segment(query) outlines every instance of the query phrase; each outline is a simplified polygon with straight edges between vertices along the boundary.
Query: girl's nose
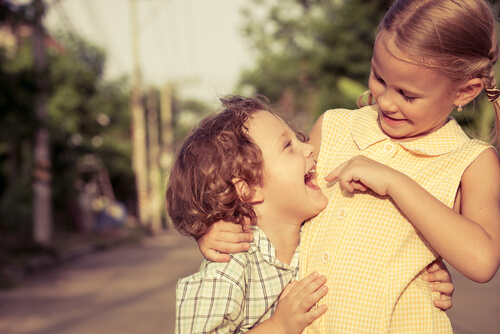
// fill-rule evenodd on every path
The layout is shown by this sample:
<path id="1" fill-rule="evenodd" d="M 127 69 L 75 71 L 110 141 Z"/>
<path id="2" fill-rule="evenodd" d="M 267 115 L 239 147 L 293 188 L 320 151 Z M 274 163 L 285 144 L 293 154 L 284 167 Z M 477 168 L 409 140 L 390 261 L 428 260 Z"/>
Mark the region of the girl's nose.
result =
<path id="1" fill-rule="evenodd" d="M 393 102 L 394 100 L 392 95 L 391 97 L 391 92 L 387 90 L 385 92 L 378 97 L 377 102 L 380 108 L 386 111 L 396 111 L 398 110 L 397 105 Z"/>

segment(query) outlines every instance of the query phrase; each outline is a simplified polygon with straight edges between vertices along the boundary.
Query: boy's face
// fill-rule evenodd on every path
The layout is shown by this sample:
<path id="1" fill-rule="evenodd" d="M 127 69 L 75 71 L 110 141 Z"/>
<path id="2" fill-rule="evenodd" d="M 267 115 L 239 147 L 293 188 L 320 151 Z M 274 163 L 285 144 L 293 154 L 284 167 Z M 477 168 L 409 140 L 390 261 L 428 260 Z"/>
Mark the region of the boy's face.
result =
<path id="1" fill-rule="evenodd" d="M 270 218 L 283 219 L 300 223 L 316 215 L 326 207 L 328 201 L 316 183 L 315 164 L 312 145 L 300 141 L 293 130 L 281 119 L 267 111 L 257 111 L 249 121 L 249 134 L 262 151 L 264 163 L 264 184 L 257 187 L 263 197 L 263 201 L 259 208 L 260 213 Z"/>

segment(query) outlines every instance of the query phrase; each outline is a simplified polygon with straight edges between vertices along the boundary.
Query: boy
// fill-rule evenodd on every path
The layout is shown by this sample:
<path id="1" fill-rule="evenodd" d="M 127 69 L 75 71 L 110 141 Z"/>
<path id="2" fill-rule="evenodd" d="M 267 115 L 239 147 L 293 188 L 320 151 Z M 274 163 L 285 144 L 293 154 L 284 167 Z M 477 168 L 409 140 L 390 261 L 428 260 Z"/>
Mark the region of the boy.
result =
<path id="1" fill-rule="evenodd" d="M 213 223 L 222 220 L 243 224 L 247 219 L 251 222 L 254 239 L 247 252 L 232 255 L 228 263 L 218 263 L 204 260 L 198 273 L 178 281 L 177 289 L 177 314 L 176 333 L 238 333 L 242 332 L 263 333 L 300 333 L 313 321 L 326 312 L 327 306 L 314 307 L 327 292 L 326 279 L 314 273 L 287 288 L 278 304 L 278 298 L 284 289 L 295 277 L 298 271 L 298 252 L 301 224 L 325 208 L 328 201 L 317 185 L 315 178 L 315 164 L 312 146 L 299 139 L 296 133 L 281 119 L 272 113 L 266 102 L 256 98 L 243 98 L 237 96 L 221 100 L 227 109 L 205 119 L 184 142 L 172 168 L 166 196 L 168 212 L 177 231 L 198 238 L 204 235 Z"/>

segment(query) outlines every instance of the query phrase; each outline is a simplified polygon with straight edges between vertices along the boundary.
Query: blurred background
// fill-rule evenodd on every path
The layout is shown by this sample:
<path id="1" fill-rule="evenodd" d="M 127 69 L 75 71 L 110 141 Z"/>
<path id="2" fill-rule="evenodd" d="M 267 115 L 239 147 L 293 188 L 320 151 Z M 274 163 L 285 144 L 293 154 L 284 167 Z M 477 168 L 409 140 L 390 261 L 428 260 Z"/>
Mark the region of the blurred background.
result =
<path id="1" fill-rule="evenodd" d="M 161 277 L 171 299 L 157 300 L 155 309 L 168 308 L 160 324 L 171 324 L 173 318 L 172 293 L 177 279 L 194 271 L 201 262 L 196 245 L 170 231 L 163 207 L 163 195 L 169 166 L 177 146 L 189 130 L 201 119 L 218 108 L 218 98 L 230 94 L 251 95 L 257 93 L 266 95 L 284 117 L 294 120 L 296 126 L 307 132 L 317 117 L 327 109 L 335 107 L 354 108 L 358 97 L 366 90 L 375 31 L 379 21 L 392 1 L 355 0 L 0 0 L 0 309 L 12 307 L 11 318 L 17 320 L 14 306 L 37 313 L 43 308 L 34 302 L 43 284 L 54 285 L 54 267 L 79 272 L 73 277 L 101 277 L 92 270 L 116 268 L 117 260 L 110 255 L 98 265 L 89 262 L 96 250 L 109 249 L 126 270 L 136 271 L 143 262 L 158 259 L 155 274 L 143 274 Z M 485 285 L 470 284 L 454 273 L 456 288 L 454 309 L 450 313 L 460 333 L 491 333 L 499 328 L 500 298 L 498 278 Z M 458 114 L 454 114 L 469 135 L 488 140 L 495 114 L 483 95 Z M 26 333 L 72 333 L 67 325 L 62 331 L 43 329 L 42 323 L 34 322 Z M 150 333 L 146 330 L 133 330 L 120 329 L 92 329 L 91 333 Z M 140 293 L 140 284 L 126 285 L 129 292 Z M 143 252 L 146 260 L 126 261 Z M 0 332 L 13 333 L 13 327 L 0 326 Z M 498 12 L 500 0 L 491 3 Z M 63 294 L 51 300 L 68 300 Z M 172 254 L 182 254 L 179 264 Z M 136 277 L 125 271 L 120 277 Z M 50 280 L 42 275 L 51 271 Z M 31 310 L 25 305 L 38 305 Z"/>

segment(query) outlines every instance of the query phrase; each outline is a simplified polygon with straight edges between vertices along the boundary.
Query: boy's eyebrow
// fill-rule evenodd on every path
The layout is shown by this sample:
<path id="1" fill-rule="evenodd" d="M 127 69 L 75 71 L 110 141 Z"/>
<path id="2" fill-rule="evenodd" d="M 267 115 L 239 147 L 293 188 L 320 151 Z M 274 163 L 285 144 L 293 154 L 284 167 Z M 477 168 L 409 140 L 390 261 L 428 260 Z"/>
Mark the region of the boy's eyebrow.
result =
<path id="1" fill-rule="evenodd" d="M 285 130 L 278 138 L 278 140 L 276 142 L 277 145 L 281 144 L 284 141 L 288 140 L 289 136 L 289 131 Z"/>

